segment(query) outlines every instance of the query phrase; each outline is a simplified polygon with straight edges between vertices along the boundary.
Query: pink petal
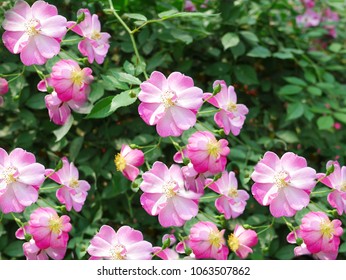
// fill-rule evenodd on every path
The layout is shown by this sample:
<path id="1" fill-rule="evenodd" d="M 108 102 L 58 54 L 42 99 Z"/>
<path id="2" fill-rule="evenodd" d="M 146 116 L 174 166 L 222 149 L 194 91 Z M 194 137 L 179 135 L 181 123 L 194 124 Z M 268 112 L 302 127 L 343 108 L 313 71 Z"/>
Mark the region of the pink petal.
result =
<path id="1" fill-rule="evenodd" d="M 254 197 L 260 204 L 265 206 L 270 204 L 275 197 L 276 197 L 278 192 L 278 188 L 274 185 L 269 183 L 265 184 L 261 183 L 255 183 L 252 187 L 252 189 L 251 190 Z"/>
<path id="2" fill-rule="evenodd" d="M 8 187 L 5 192 L 0 195 L 0 210 L 5 214 L 12 212 L 17 213 L 18 213 L 22 212 L 25 208 L 26 207 L 21 204 L 20 204 L 16 197 L 12 187 Z"/>
<path id="3" fill-rule="evenodd" d="M 55 6 L 48 3 L 44 1 L 37 1 L 31 6 L 33 17 L 42 21 L 46 19 L 54 16 L 58 14 L 57 8 Z"/>
<path id="4" fill-rule="evenodd" d="M 41 65 L 45 64 L 47 60 L 47 58 L 42 55 L 39 50 L 34 39 L 34 37 L 33 37 L 29 39 L 28 43 L 22 50 L 20 54 L 21 61 L 22 61 L 24 65 L 29 66 L 34 64 Z"/>
<path id="5" fill-rule="evenodd" d="M 186 89 L 194 86 L 194 82 L 193 82 L 192 78 L 184 75 L 179 72 L 172 72 L 167 79 L 168 84 L 169 88 L 176 92 L 180 92 L 185 90 Z"/>
<path id="6" fill-rule="evenodd" d="M 12 164 L 19 169 L 31 164 L 36 163 L 36 160 L 34 155 L 20 148 L 15 148 L 9 155 L 9 159 Z"/>
<path id="7" fill-rule="evenodd" d="M 172 200 L 176 213 L 178 213 L 179 217 L 184 220 L 186 221 L 191 219 L 197 215 L 198 213 L 198 205 L 192 200 L 177 196 L 173 196 Z"/>
<path id="8" fill-rule="evenodd" d="M 287 201 L 291 208 L 298 211 L 302 209 L 308 205 L 310 200 L 310 198 L 308 194 L 303 190 L 291 187 L 287 187 L 282 191 L 284 191 Z"/>
<path id="9" fill-rule="evenodd" d="M 155 71 L 150 75 L 150 78 L 146 81 L 152 84 L 162 91 L 167 89 L 167 82 L 166 78 L 161 72 Z"/>
<path id="10" fill-rule="evenodd" d="M 188 109 L 198 111 L 201 106 L 203 102 L 202 95 L 203 97 L 203 91 L 199 88 L 195 87 L 191 87 L 181 92 L 177 92 L 177 99 L 176 106 L 182 107 Z"/>
<path id="11" fill-rule="evenodd" d="M 131 260 L 150 260 L 152 257 L 151 253 L 152 251 L 152 244 L 146 241 L 142 241 L 129 245 L 127 248 L 126 259 Z"/>
<path id="12" fill-rule="evenodd" d="M 157 124 L 158 121 L 165 116 L 165 107 L 160 103 L 141 103 L 138 108 L 138 110 L 139 114 L 144 121 L 149 125 L 153 125 Z"/>
<path id="13" fill-rule="evenodd" d="M 343 215 L 341 214 L 345 211 L 346 213 L 346 207 L 345 202 L 342 197 L 339 191 L 336 190 L 328 194 L 328 196 L 327 199 L 330 205 L 334 208 L 336 208 L 339 215 Z"/>
<path id="14" fill-rule="evenodd" d="M 161 226 L 163 227 L 178 226 L 182 226 L 185 222 L 185 220 L 181 219 L 179 215 L 176 211 L 174 205 L 172 201 L 169 201 L 166 206 L 162 209 L 161 210 L 158 216 L 158 219 Z"/>
<path id="15" fill-rule="evenodd" d="M 156 129 L 158 134 L 162 137 L 175 136 L 179 136 L 181 135 L 183 131 L 177 126 L 174 120 L 172 115 L 171 110 L 167 110 L 165 114 L 157 123 Z"/>
<path id="16" fill-rule="evenodd" d="M 187 130 L 195 125 L 196 121 L 196 116 L 191 110 L 183 108 L 176 106 L 174 106 L 170 108 L 170 112 L 174 121 L 176 126 L 180 129 L 183 130 Z"/>
<path id="17" fill-rule="evenodd" d="M 305 158 L 299 156 L 291 152 L 288 152 L 284 154 L 281 159 L 281 162 L 283 169 L 291 173 L 291 172 L 307 167 L 307 163 Z"/>
<path id="18" fill-rule="evenodd" d="M 40 30 L 40 34 L 45 35 L 49 37 L 53 37 L 59 39 L 63 38 L 65 35 L 67 31 L 66 26 L 66 20 L 63 16 L 57 15 L 56 16 L 50 17 L 41 22 L 42 26 Z"/>
<path id="19" fill-rule="evenodd" d="M 162 103 L 162 90 L 157 87 L 152 83 L 148 82 L 150 81 L 144 81 L 140 86 L 141 90 L 139 94 L 138 95 L 138 99 L 143 102 L 150 103 Z"/>
<path id="20" fill-rule="evenodd" d="M 118 242 L 126 247 L 130 246 L 131 244 L 139 242 L 143 240 L 143 234 L 139 231 L 132 228 L 128 226 L 123 226 L 118 229 L 117 234 L 118 238 Z"/>
<path id="21" fill-rule="evenodd" d="M 296 212 L 297 211 L 292 208 L 291 208 L 286 199 L 285 195 L 283 191 L 279 191 L 277 197 L 276 197 L 272 200 L 270 204 L 270 208 L 269 208 L 272 215 L 277 218 L 280 217 L 284 216 L 285 217 L 291 217 L 295 215 Z"/>
<path id="22" fill-rule="evenodd" d="M 45 179 L 44 175 L 45 171 L 45 169 L 43 165 L 38 163 L 34 163 L 20 168 L 19 171 L 20 174 L 18 178 L 18 181 L 25 184 L 39 186 L 42 184 Z"/>
<path id="23" fill-rule="evenodd" d="M 38 197 L 38 192 L 34 187 L 30 186 L 17 182 L 16 182 L 12 184 L 13 191 L 15 195 L 16 198 L 20 204 L 24 206 L 28 206 L 32 204 L 37 201 Z"/>

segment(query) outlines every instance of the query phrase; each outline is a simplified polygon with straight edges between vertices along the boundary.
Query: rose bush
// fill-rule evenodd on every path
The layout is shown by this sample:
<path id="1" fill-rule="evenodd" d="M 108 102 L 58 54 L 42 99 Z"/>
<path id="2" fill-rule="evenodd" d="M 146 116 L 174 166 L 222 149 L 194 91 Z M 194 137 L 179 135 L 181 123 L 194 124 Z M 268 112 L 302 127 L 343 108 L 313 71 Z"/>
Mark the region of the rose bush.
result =
<path id="1" fill-rule="evenodd" d="M 0 259 L 290 259 L 297 258 L 346 259 L 345 211 L 346 191 L 345 163 L 346 85 L 345 7 L 343 1 L 249 0 L 193 0 L 145 1 L 146 10 L 140 0 L 64 1 L 9 1 L 0 3 L 1 35 L 0 68 Z"/>

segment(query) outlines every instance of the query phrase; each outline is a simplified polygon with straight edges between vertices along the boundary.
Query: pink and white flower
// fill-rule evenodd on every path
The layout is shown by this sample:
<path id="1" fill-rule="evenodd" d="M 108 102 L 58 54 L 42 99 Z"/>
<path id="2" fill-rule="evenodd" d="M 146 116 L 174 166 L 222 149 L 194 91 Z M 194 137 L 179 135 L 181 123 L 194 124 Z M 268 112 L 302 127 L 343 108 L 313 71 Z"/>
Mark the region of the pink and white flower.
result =
<path id="1" fill-rule="evenodd" d="M 70 101 L 64 102 L 60 99 L 54 90 L 52 93 L 45 96 L 45 103 L 48 110 L 49 117 L 52 122 L 58 125 L 64 125 L 71 115 L 71 110 L 82 114 L 86 114 L 90 112 L 90 104 L 85 100 L 80 101 L 76 101 L 72 98 Z M 52 79 L 48 78 L 45 80 L 40 81 L 37 87 L 39 91 L 45 92 L 47 91 L 46 82 L 48 86 Z"/>
<path id="2" fill-rule="evenodd" d="M 24 211 L 25 208 L 38 200 L 38 190 L 45 179 L 44 174 L 45 169 L 43 165 L 36 163 L 36 159 L 34 155 L 20 148 L 15 148 L 9 155 L 4 149 L 0 148 L 0 210 L 4 213 L 16 212 L 17 213 Z"/>
<path id="3" fill-rule="evenodd" d="M 69 237 L 68 233 L 72 228 L 70 223 L 70 218 L 66 215 L 59 217 L 57 213 L 53 208 L 47 207 L 42 207 L 37 209 L 30 215 L 30 219 L 28 225 L 28 232 L 31 234 L 36 246 L 41 249 L 54 248 L 66 248 L 68 241 Z"/>
<path id="4" fill-rule="evenodd" d="M 132 149 L 127 145 L 123 144 L 120 153 L 118 153 L 115 157 L 114 162 L 117 170 L 121 172 L 128 180 L 133 181 L 135 180 L 139 173 L 139 171 L 138 167 L 142 165 L 144 162 L 144 153 L 140 150 L 136 149 Z"/>
<path id="5" fill-rule="evenodd" d="M 60 43 L 67 31 L 66 27 L 67 21 L 64 17 L 59 15 L 56 7 L 43 1 L 36 1 L 30 8 L 29 3 L 19 0 L 12 9 L 6 12 L 4 21 L 2 25 L 5 30 L 2 39 L 6 48 L 12 53 L 16 54 L 20 53 L 20 58 L 24 65 L 30 65 L 36 64 L 41 65 L 45 64 L 47 60 L 58 54 L 60 51 Z"/>
<path id="6" fill-rule="evenodd" d="M 151 253 L 153 252 L 152 244 L 148 242 L 143 240 L 143 236 L 141 232 L 132 228 L 128 226 L 121 226 L 116 233 L 114 229 L 107 225 L 103 225 L 98 233 L 91 239 L 89 247 L 87 248 L 87 252 L 91 255 L 90 259 L 95 260 L 105 259 L 122 260 L 150 260 L 152 257 Z"/>
<path id="7" fill-rule="evenodd" d="M 260 204 L 265 206 L 270 205 L 270 212 L 275 217 L 280 217 L 284 216 L 289 217 L 294 216 L 296 212 L 302 209 L 308 205 L 310 200 L 309 194 L 316 184 L 316 172 L 313 168 L 307 167 L 306 159 L 290 152 L 285 153 L 280 159 L 274 152 L 266 152 L 264 156 L 255 167 L 255 169 L 251 176 L 252 180 L 255 182 L 252 187 L 252 193 L 254 197 Z"/>
<path id="8" fill-rule="evenodd" d="M 340 164 L 336 161 L 328 161 L 326 167 L 328 170 L 334 164 L 334 170 L 331 174 L 326 177 L 325 174 L 320 174 L 322 173 L 317 174 L 317 177 L 320 178 L 320 182 L 331 188 L 333 191 L 329 193 L 327 199 L 329 203 L 333 208 L 337 209 L 338 214 L 341 215 L 346 212 L 346 166 L 340 167 Z"/>
<path id="9" fill-rule="evenodd" d="M 321 212 L 310 212 L 303 217 L 301 226 L 300 227 L 301 232 L 300 233 L 301 237 L 306 245 L 307 250 L 314 254 L 321 252 L 338 252 L 340 241 L 340 237 L 343 233 L 343 230 L 341 226 L 341 221 L 337 219 L 330 221 L 328 217 L 325 213 Z"/>
<path id="10" fill-rule="evenodd" d="M 189 244 L 197 260 L 198 259 L 209 259 L 226 260 L 228 256 L 229 250 L 227 246 L 226 247 L 226 242 L 223 236 L 225 231 L 223 228 L 220 232 L 214 223 L 208 221 L 204 222 L 204 221 L 195 224 L 190 230 L 189 240 Z"/>
<path id="11" fill-rule="evenodd" d="M 252 230 L 245 230 L 242 226 L 237 224 L 235 227 L 234 232 L 228 236 L 228 240 L 227 241 L 230 248 L 237 256 L 243 259 L 247 258 L 248 255 L 254 251 L 250 248 L 255 246 L 258 242 L 258 238 L 256 232 Z"/>
<path id="12" fill-rule="evenodd" d="M 230 151 L 227 140 L 223 139 L 218 141 L 212 133 L 208 131 L 198 131 L 191 135 L 188 141 L 187 150 L 187 154 L 192 163 L 195 170 L 199 173 L 211 172 L 211 174 L 215 174 L 224 171 L 227 161 L 227 156 Z"/>
<path id="13" fill-rule="evenodd" d="M 226 219 L 235 218 L 239 216 L 243 213 L 247 203 L 246 202 L 249 198 L 249 194 L 244 190 L 238 190 L 238 183 L 236 178 L 234 172 L 227 173 L 227 171 L 223 171 L 221 178 L 214 182 L 212 179 L 207 179 L 205 183 L 210 186 L 208 187 L 222 196 L 217 198 L 215 202 L 215 206 L 217 210 L 221 213 L 223 213 Z"/>
<path id="14" fill-rule="evenodd" d="M 182 73 L 176 72 L 171 73 L 167 78 L 160 72 L 154 71 L 148 80 L 144 82 L 140 85 L 141 90 L 138 97 L 141 102 L 138 109 L 140 117 L 149 125 L 156 125 L 156 130 L 161 137 L 174 136 L 179 136 L 186 130 L 194 126 L 196 122 L 196 115 L 203 102 L 203 93 L 201 89 L 197 87 L 195 87 L 192 78 L 184 75 Z"/>
<path id="15" fill-rule="evenodd" d="M 89 63 L 93 63 L 95 59 L 98 64 L 102 64 L 108 52 L 109 46 L 110 48 L 109 42 L 110 34 L 105 32 L 101 32 L 101 25 L 97 15 L 95 14 L 91 15 L 89 9 L 81 9 L 76 13 L 79 17 L 83 12 L 85 15 L 85 19 L 81 23 L 77 24 L 75 22 L 71 21 L 67 23 L 68 27 L 73 31 L 84 38 L 83 40 L 78 43 L 78 48 L 82 55 L 88 57 Z"/>
<path id="16" fill-rule="evenodd" d="M 142 177 L 143 181 L 140 185 L 141 190 L 144 192 L 141 196 L 140 200 L 141 204 L 147 213 L 153 216 L 159 215 L 158 216 L 159 223 L 164 227 L 175 226 L 181 226 L 198 214 L 198 200 L 201 195 L 185 189 L 183 177 L 180 167 L 174 164 L 169 168 L 161 162 L 155 162 L 150 170 L 144 173 Z"/>
<path id="17" fill-rule="evenodd" d="M 308 250 L 306 245 L 303 241 L 300 245 L 294 248 L 294 254 L 295 256 L 308 255 L 312 255 L 313 258 L 323 260 L 334 260 L 337 258 L 338 252 L 337 250 L 333 249 L 333 245 L 331 248 L 331 251 L 321 251 L 317 253 L 313 254 Z M 301 231 L 302 230 L 298 229 L 293 232 L 290 232 L 287 237 L 287 242 L 291 244 L 296 244 L 298 239 L 299 237 L 302 241 L 301 236 Z"/>
<path id="18" fill-rule="evenodd" d="M 321 14 L 318 13 L 311 9 L 307 9 L 304 14 L 300 15 L 299 14 L 296 18 L 296 21 L 297 25 L 305 27 L 305 28 L 310 27 L 318 26 L 320 23 L 322 18 Z"/>
<path id="19" fill-rule="evenodd" d="M 315 5 L 315 0 L 301 0 L 301 1 L 305 8 L 310 9 L 314 7 Z"/>
<path id="20" fill-rule="evenodd" d="M 24 255 L 25 255 L 27 260 L 48 260 L 49 258 L 57 260 L 61 260 L 65 257 L 67 247 L 63 247 L 55 248 L 50 247 L 45 249 L 41 249 L 36 245 L 35 240 L 31 238 L 29 241 L 24 243 L 23 245 L 23 249 Z M 23 228 L 21 228 L 16 231 L 16 237 L 19 239 L 23 240 L 25 239 L 24 232 Z M 29 234 L 27 226 L 26 228 L 26 233 Z"/>
<path id="21" fill-rule="evenodd" d="M 224 80 L 218 80 L 213 83 L 213 89 L 219 85 L 221 86 L 221 90 L 214 97 L 212 93 L 205 93 L 204 98 L 207 102 L 220 109 L 220 111 L 215 114 L 214 119 L 217 125 L 224 130 L 225 134 L 228 135 L 231 131 L 234 136 L 239 135 L 249 110 L 245 105 L 241 104 L 237 104 L 237 96 L 233 86 L 229 86 L 228 89 Z"/>
<path id="22" fill-rule="evenodd" d="M 71 211 L 72 207 L 76 212 L 80 212 L 84 204 L 87 196 L 90 189 L 90 185 L 87 181 L 83 180 L 79 180 L 79 174 L 78 170 L 73 163 L 69 163 L 68 159 L 65 156 L 62 160 L 63 164 L 62 168 L 55 172 L 51 169 L 46 169 L 46 175 L 51 179 L 62 186 L 57 190 L 56 195 L 61 204 L 65 204 L 67 211 Z"/>
<path id="23" fill-rule="evenodd" d="M 153 247 L 153 251 L 154 255 L 158 257 L 163 260 L 177 260 L 179 259 L 179 255 L 178 254 L 175 250 L 170 248 L 166 248 L 162 250 L 162 248 L 160 247 Z"/>
<path id="24" fill-rule="evenodd" d="M 50 78 L 49 84 L 54 88 L 57 93 L 57 95 L 61 101 L 66 102 L 72 100 L 72 99 L 77 102 L 85 102 L 90 92 L 90 85 L 93 80 L 92 69 L 87 67 L 81 69 L 77 62 L 70 59 L 58 61 L 52 68 L 52 72 Z"/>
<path id="25" fill-rule="evenodd" d="M 334 38 L 336 38 L 337 37 L 336 26 L 335 26 L 338 21 L 339 21 L 339 17 L 338 13 L 334 12 L 329 8 L 326 8 L 323 13 L 322 20 L 321 20 L 325 29 L 327 30 L 329 35 Z"/>
<path id="26" fill-rule="evenodd" d="M 8 92 L 9 88 L 7 80 L 3 78 L 0 78 L 0 95 L 4 95 Z"/>

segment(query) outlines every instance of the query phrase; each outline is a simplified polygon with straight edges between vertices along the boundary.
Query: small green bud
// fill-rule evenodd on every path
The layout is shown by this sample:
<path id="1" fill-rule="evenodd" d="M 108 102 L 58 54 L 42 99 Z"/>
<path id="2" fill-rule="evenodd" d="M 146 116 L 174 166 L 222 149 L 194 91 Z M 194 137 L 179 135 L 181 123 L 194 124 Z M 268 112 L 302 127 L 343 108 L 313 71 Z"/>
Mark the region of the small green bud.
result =
<path id="1" fill-rule="evenodd" d="M 184 165 L 188 165 L 190 162 L 190 160 L 188 158 L 184 157 L 183 159 L 183 163 Z"/>
<path id="2" fill-rule="evenodd" d="M 130 144 L 129 146 L 131 149 L 135 149 L 138 148 L 138 145 L 134 144 Z"/>
<path id="3" fill-rule="evenodd" d="M 55 172 L 59 170 L 63 167 L 63 163 L 61 159 L 60 159 L 54 170 Z"/>
<path id="4" fill-rule="evenodd" d="M 215 181 L 221 178 L 222 174 L 223 173 L 219 173 L 215 175 L 213 179 L 213 181 Z"/>
<path id="5" fill-rule="evenodd" d="M 213 91 L 213 95 L 214 95 L 218 94 L 221 90 L 221 84 L 217 84 L 214 88 Z"/>
<path id="6" fill-rule="evenodd" d="M 170 238 L 166 238 L 168 239 L 164 240 L 162 247 L 162 251 L 163 250 L 167 248 L 171 245 L 171 241 Z"/>
<path id="7" fill-rule="evenodd" d="M 84 21 L 85 17 L 85 13 L 83 12 L 81 12 L 77 17 L 77 24 L 82 23 L 80 22 Z"/>
<path id="8" fill-rule="evenodd" d="M 244 224 L 243 227 L 245 229 L 253 229 L 253 226 L 252 226 L 248 224 Z"/>
<path id="9" fill-rule="evenodd" d="M 27 233 L 26 232 L 24 236 L 26 241 L 30 241 L 32 238 L 33 237 L 29 234 Z"/>
<path id="10" fill-rule="evenodd" d="M 304 241 L 303 240 L 302 238 L 298 238 L 297 237 L 296 242 L 298 246 L 302 245 Z"/>
<path id="11" fill-rule="evenodd" d="M 47 87 L 47 92 L 51 94 L 54 90 L 54 88 L 50 86 Z"/>
<path id="12" fill-rule="evenodd" d="M 191 248 L 186 247 L 184 248 L 185 252 L 186 255 L 190 255 L 192 252 Z"/>
<path id="13" fill-rule="evenodd" d="M 136 98 L 137 96 L 137 95 L 134 91 L 130 91 L 129 96 L 132 98 Z"/>
<path id="14" fill-rule="evenodd" d="M 329 166 L 326 171 L 326 175 L 324 176 L 328 176 L 333 173 L 335 168 L 334 165 L 335 164 L 333 164 Z"/>

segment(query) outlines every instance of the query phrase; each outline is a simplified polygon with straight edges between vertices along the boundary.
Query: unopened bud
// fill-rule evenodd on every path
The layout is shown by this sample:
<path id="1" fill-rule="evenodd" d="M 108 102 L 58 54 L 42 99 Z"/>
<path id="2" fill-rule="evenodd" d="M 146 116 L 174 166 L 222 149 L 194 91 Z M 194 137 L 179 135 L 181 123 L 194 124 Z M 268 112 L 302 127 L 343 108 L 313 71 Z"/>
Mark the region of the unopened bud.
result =
<path id="1" fill-rule="evenodd" d="M 303 244 L 304 242 L 302 238 L 297 238 L 296 241 L 297 245 L 299 246 Z"/>
<path id="2" fill-rule="evenodd" d="M 213 91 L 213 95 L 214 95 L 218 94 L 221 90 L 221 84 L 217 84 L 214 88 Z"/>
<path id="3" fill-rule="evenodd" d="M 77 24 L 82 23 L 80 22 L 84 21 L 85 17 L 85 13 L 83 12 L 81 12 L 77 17 Z"/>
<path id="4" fill-rule="evenodd" d="M 129 96 L 132 98 L 136 98 L 137 96 L 137 95 L 134 91 L 130 91 Z"/>
<path id="5" fill-rule="evenodd" d="M 171 245 L 171 241 L 170 238 L 166 238 L 168 239 L 165 239 L 163 243 L 162 250 L 166 249 L 167 248 Z"/>
<path id="6" fill-rule="evenodd" d="M 183 163 L 184 165 L 188 165 L 190 162 L 190 160 L 188 158 L 184 157 L 183 159 Z"/>
<path id="7" fill-rule="evenodd" d="M 51 94 L 54 90 L 54 88 L 50 86 L 47 87 L 47 92 Z"/>

